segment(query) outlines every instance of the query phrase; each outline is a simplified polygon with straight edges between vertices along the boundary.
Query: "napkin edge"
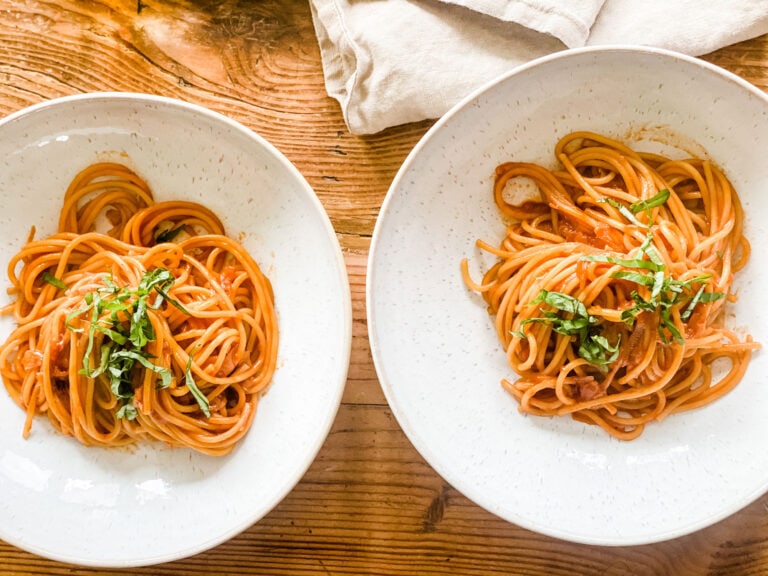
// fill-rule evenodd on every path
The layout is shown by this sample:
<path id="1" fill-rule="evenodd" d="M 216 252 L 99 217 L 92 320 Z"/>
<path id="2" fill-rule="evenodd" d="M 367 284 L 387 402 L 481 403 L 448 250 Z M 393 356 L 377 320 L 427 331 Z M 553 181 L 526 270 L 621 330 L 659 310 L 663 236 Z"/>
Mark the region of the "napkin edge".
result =
<path id="1" fill-rule="evenodd" d="M 345 122 L 350 130 L 358 122 L 350 117 L 350 111 L 354 109 L 351 103 L 352 98 L 358 93 L 357 87 L 359 70 L 370 66 L 370 57 L 355 43 L 345 25 L 343 14 L 337 0 L 322 2 L 320 8 L 314 0 L 309 1 L 312 20 L 319 46 L 324 76 L 324 81 L 327 94 L 339 102 Z"/>

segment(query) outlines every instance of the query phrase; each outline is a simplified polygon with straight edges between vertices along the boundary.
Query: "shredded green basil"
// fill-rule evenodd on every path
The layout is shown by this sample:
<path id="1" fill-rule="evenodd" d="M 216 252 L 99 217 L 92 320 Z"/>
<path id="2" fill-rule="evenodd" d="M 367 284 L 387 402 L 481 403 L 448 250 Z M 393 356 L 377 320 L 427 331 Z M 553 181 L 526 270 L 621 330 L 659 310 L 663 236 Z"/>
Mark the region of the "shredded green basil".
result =
<path id="1" fill-rule="evenodd" d="M 207 417 L 210 417 L 210 409 L 208 399 L 202 392 L 197 385 L 192 374 L 191 368 L 192 362 L 192 355 L 190 355 L 185 370 L 185 383 L 190 392 L 196 400 L 200 408 Z"/>
<path id="2" fill-rule="evenodd" d="M 647 211 L 650 219 L 650 209 L 661 206 L 666 203 L 670 195 L 670 191 L 666 188 L 661 190 L 653 196 L 645 200 L 639 200 L 627 206 L 610 197 L 601 198 L 598 202 L 604 202 L 615 208 L 632 224 L 642 228 L 649 228 L 651 225 L 640 222 L 635 215 L 640 212 Z"/>
<path id="3" fill-rule="evenodd" d="M 521 323 L 520 330 L 512 334 L 525 339 L 524 325 L 531 323 L 542 323 L 550 325 L 555 332 L 565 335 L 578 337 L 578 355 L 594 365 L 604 367 L 618 359 L 620 338 L 612 345 L 605 337 L 600 334 L 600 327 L 597 323 L 597 318 L 589 314 L 584 303 L 570 295 L 553 291 L 541 290 L 538 295 L 530 304 L 534 305 L 542 303 L 546 304 L 555 310 L 542 310 L 543 317 L 530 318 L 525 320 Z"/>
<path id="4" fill-rule="evenodd" d="M 666 267 L 652 242 L 653 238 L 650 231 L 639 249 L 639 257 L 626 259 L 605 255 L 585 256 L 583 260 L 615 264 L 626 269 L 614 272 L 611 277 L 626 280 L 652 290 L 647 301 L 636 291 L 631 292 L 634 305 L 622 312 L 622 320 L 630 326 L 634 323 L 636 316 L 643 311 L 658 312 L 660 318 L 659 333 L 663 342 L 668 343 L 671 337 L 676 343 L 684 343 L 683 336 L 675 325 L 672 316 L 672 308 L 689 300 L 688 305 L 680 315 L 683 322 L 689 319 L 696 305 L 721 299 L 726 295 L 718 292 L 705 292 L 705 286 L 711 275 L 702 275 L 683 282 L 666 274 Z M 689 295 L 694 289 L 698 290 L 693 296 Z"/>
<path id="5" fill-rule="evenodd" d="M 67 284 L 63 282 L 63 281 L 52 274 L 48 272 L 43 272 L 42 279 L 47 283 L 54 286 L 59 289 L 66 291 L 68 288 Z"/>
<path id="6" fill-rule="evenodd" d="M 167 294 L 174 282 L 174 276 L 165 268 L 156 268 L 145 273 L 136 289 L 117 286 L 109 274 L 103 278 L 104 287 L 84 295 L 85 306 L 69 314 L 66 319 L 67 328 L 76 332 L 84 332 L 82 328 L 75 327 L 72 322 L 77 316 L 88 315 L 88 341 L 83 357 L 80 372 L 90 378 L 104 377 L 108 380 L 112 393 L 121 402 L 116 417 L 130 420 L 136 417 L 137 411 L 133 403 L 133 369 L 138 365 L 157 374 L 157 386 L 162 389 L 171 385 L 173 377 L 169 370 L 154 363 L 152 357 L 145 349 L 146 345 L 157 338 L 148 313 L 148 309 L 158 309 L 165 301 L 186 313 L 186 309 Z M 210 411 L 207 399 L 194 382 L 188 365 L 185 377 L 187 387 L 205 415 L 210 418 Z M 96 355 L 96 333 L 103 335 Z"/>
<path id="7" fill-rule="evenodd" d="M 183 224 L 177 227 L 165 230 L 157 235 L 155 239 L 157 243 L 161 243 L 170 242 L 186 227 Z"/>

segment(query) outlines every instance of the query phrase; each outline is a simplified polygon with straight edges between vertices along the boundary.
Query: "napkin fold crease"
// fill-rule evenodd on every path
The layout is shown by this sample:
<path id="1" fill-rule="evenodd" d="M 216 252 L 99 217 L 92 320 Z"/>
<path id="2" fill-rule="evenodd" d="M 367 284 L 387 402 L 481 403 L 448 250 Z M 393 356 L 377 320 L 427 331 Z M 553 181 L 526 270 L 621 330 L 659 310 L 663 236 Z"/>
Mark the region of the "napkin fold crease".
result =
<path id="1" fill-rule="evenodd" d="M 323 65 L 326 89 L 339 103 L 350 133 L 372 134 L 394 125 L 439 117 L 472 90 L 519 65 L 546 54 L 587 45 L 639 45 L 666 48 L 697 57 L 730 44 L 768 33 L 768 0 L 569 0 L 350 0 L 309 0 Z"/>

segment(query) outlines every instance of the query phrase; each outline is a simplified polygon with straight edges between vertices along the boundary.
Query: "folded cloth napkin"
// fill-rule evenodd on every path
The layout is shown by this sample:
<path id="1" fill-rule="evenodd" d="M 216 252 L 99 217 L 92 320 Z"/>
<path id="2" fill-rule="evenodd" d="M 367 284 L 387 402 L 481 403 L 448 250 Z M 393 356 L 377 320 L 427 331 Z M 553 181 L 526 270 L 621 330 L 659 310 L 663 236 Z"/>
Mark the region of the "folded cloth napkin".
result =
<path id="1" fill-rule="evenodd" d="M 354 134 L 371 134 L 399 124 L 439 117 L 469 92 L 519 64 L 556 51 L 587 45 L 629 44 L 667 48 L 695 56 L 705 54 L 723 46 L 768 33 L 768 0 L 530 0 L 309 0 L 322 58 L 327 93 L 339 101 L 348 128 Z"/>

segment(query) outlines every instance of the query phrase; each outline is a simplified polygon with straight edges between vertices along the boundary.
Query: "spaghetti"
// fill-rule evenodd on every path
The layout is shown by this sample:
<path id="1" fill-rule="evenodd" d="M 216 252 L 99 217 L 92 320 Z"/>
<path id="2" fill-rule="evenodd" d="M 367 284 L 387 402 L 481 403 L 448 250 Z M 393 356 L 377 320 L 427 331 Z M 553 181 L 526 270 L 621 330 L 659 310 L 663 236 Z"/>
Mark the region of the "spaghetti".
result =
<path id="1" fill-rule="evenodd" d="M 33 229 L 27 242 L 7 265 L 13 301 L 2 312 L 14 315 L 17 325 L 0 349 L 0 372 L 9 395 L 27 414 L 23 435 L 28 437 L 35 415 L 45 414 L 56 429 L 86 445 L 119 446 L 142 440 L 155 440 L 212 455 L 228 454 L 251 426 L 260 396 L 267 390 L 276 366 L 278 331 L 271 284 L 241 244 L 226 236 L 218 216 L 202 205 L 182 201 L 154 202 L 151 190 L 139 176 L 120 164 L 98 163 L 77 174 L 66 192 L 56 235 L 35 241 Z"/>
<path id="2" fill-rule="evenodd" d="M 654 154 L 637 152 L 619 142 L 591 132 L 573 132 L 557 142 L 554 151 L 560 167 L 552 171 L 533 163 L 511 162 L 500 164 L 495 171 L 494 200 L 508 224 L 505 237 L 497 247 L 479 239 L 476 246 L 498 259 L 477 283 L 470 277 L 467 260 L 462 260 L 462 275 L 467 286 L 482 295 L 495 322 L 495 328 L 516 378 L 502 380 L 502 385 L 515 397 L 522 412 L 542 416 L 571 415 L 575 420 L 599 426 L 618 439 L 637 439 L 649 422 L 710 403 L 730 391 L 744 376 L 752 351 L 761 346 L 749 336 L 742 338 L 724 325 L 724 306 L 737 298 L 732 289 L 733 275 L 747 264 L 751 249 L 743 233 L 743 212 L 737 193 L 721 170 L 705 159 L 674 160 Z M 510 198 L 510 189 L 532 181 L 540 194 L 519 202 Z"/>

